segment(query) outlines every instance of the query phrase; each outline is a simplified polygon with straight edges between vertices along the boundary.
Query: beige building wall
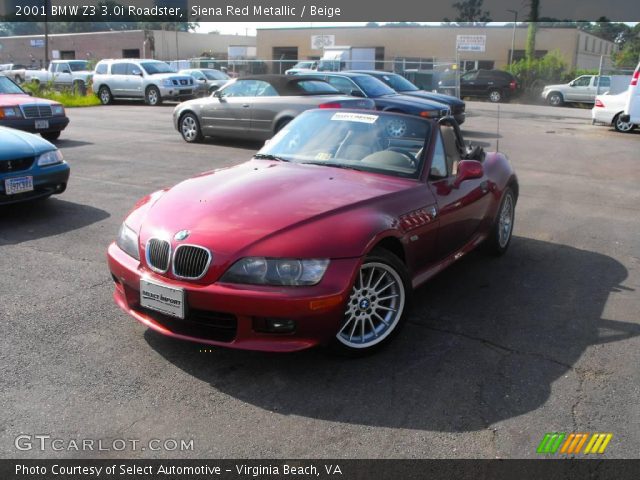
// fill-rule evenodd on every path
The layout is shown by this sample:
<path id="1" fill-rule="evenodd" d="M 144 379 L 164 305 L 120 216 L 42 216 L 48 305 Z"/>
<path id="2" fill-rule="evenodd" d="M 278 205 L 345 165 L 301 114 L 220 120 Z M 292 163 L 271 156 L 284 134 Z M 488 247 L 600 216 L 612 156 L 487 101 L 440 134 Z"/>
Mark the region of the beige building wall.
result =
<path id="1" fill-rule="evenodd" d="M 99 60 L 106 58 L 122 58 L 125 54 L 125 50 L 134 51 L 141 57 L 152 58 L 151 42 L 141 29 L 131 31 L 103 32 L 65 34 L 49 34 L 49 58 L 52 59 L 54 51 L 73 53 L 75 59 Z M 163 60 L 176 60 L 179 53 L 180 60 L 199 56 L 204 52 L 212 52 L 226 55 L 229 46 L 255 46 L 257 38 L 253 36 L 209 34 L 178 32 L 176 46 L 176 31 L 152 31 L 148 33 L 152 36 L 155 47 L 154 57 Z M 0 37 L 0 63 L 17 63 L 40 66 L 44 62 L 45 50 L 41 45 L 44 40 L 44 35 Z"/>
<path id="2" fill-rule="evenodd" d="M 487 60 L 495 62 L 495 68 L 501 68 L 508 64 L 512 41 L 513 29 L 506 27 L 464 27 L 422 26 L 420 27 L 359 27 L 264 29 L 257 29 L 257 58 L 276 60 L 273 56 L 273 47 L 298 47 L 298 59 L 310 59 L 322 56 L 322 50 L 312 48 L 311 37 L 315 35 L 335 35 L 335 46 L 368 47 L 384 47 L 384 60 L 389 63 L 396 58 L 405 57 L 433 58 L 444 61 L 454 59 L 456 55 L 456 35 L 486 35 L 486 52 L 460 52 L 460 60 Z M 614 44 L 582 32 L 574 28 L 539 28 L 536 39 L 536 49 L 549 51 L 558 50 L 570 67 L 588 68 L 597 68 L 597 64 L 593 67 L 593 56 L 596 55 L 599 63 L 600 53 L 584 52 L 579 53 L 579 49 L 584 43 L 584 37 L 595 39 L 597 46 L 602 42 L 602 52 L 608 51 L 607 57 L 613 52 Z M 516 27 L 515 42 L 515 51 L 526 49 L 527 27 Z M 581 66 L 580 63 L 588 64 L 588 67 Z"/>

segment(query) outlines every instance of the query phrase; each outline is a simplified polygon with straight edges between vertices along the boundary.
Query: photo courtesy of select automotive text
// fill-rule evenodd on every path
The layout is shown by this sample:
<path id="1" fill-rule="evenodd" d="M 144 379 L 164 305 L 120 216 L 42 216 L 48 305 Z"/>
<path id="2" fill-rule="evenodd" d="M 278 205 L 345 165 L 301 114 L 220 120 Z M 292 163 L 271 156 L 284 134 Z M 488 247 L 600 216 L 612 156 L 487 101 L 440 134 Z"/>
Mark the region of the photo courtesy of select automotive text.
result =
<path id="1" fill-rule="evenodd" d="M 625 0 L 418 0 L 0 0 L 0 480 L 311 480 L 623 480 L 640 478 L 640 2 Z"/>

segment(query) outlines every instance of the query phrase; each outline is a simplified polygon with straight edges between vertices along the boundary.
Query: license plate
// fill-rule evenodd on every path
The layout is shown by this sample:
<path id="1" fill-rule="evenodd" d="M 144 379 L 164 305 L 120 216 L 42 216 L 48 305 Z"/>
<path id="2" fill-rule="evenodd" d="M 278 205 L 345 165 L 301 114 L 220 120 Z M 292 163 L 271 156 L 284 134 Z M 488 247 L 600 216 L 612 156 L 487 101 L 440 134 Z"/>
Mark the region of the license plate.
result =
<path id="1" fill-rule="evenodd" d="M 39 130 L 44 129 L 48 129 L 49 127 L 49 121 L 47 120 L 36 120 L 35 123 L 35 129 Z"/>
<path id="2" fill-rule="evenodd" d="M 141 306 L 157 311 L 161 313 L 182 319 L 185 319 L 185 295 L 183 289 L 170 287 L 146 280 L 140 279 L 140 302 Z"/>
<path id="3" fill-rule="evenodd" d="M 17 194 L 34 190 L 33 183 L 33 176 L 27 176 L 23 177 L 10 178 L 5 180 L 5 191 L 6 195 L 10 195 Z"/>

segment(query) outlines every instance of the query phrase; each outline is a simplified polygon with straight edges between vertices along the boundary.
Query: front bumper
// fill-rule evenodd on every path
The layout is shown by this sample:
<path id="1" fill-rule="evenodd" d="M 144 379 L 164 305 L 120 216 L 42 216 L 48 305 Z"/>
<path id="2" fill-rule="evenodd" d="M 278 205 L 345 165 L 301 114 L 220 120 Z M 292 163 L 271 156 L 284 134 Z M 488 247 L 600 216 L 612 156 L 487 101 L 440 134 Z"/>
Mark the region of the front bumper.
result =
<path id="1" fill-rule="evenodd" d="M 168 100 L 175 99 L 173 100 L 187 99 L 194 98 L 196 85 L 192 85 L 187 87 L 171 86 L 172 87 L 164 86 L 160 86 L 159 88 L 162 99 Z"/>
<path id="2" fill-rule="evenodd" d="M 333 260 L 321 283 L 310 287 L 271 287 L 251 285 L 235 285 L 219 283 L 204 285 L 181 281 L 157 275 L 147 269 L 112 243 L 108 250 L 108 262 L 115 285 L 114 298 L 118 306 L 145 326 L 167 336 L 199 343 L 240 349 L 279 352 L 291 352 L 329 343 L 336 333 L 343 319 L 344 306 L 348 298 L 353 280 L 361 262 L 359 258 Z M 165 285 L 184 289 L 188 313 L 184 321 L 145 309 L 140 304 L 140 278 L 145 278 Z M 295 321 L 295 330 L 291 333 L 263 333 L 256 328 L 266 319 L 291 320 Z"/>
<path id="3" fill-rule="evenodd" d="M 45 133 L 56 132 L 64 130 L 69 123 L 69 118 L 65 116 L 57 116 L 57 117 L 21 119 L 15 119 L 7 120 L 7 119 L 0 121 L 0 125 L 32 133 Z M 48 121 L 48 128 L 40 129 L 36 129 L 36 121 L 44 120 Z"/>
<path id="4" fill-rule="evenodd" d="M 4 205 L 27 201 L 49 196 L 53 194 L 59 194 L 65 191 L 70 174 L 70 168 L 66 162 L 61 164 L 45 167 L 39 167 L 35 166 L 28 170 L 0 174 L 0 205 Z M 11 178 L 22 177 L 25 176 L 33 176 L 34 191 L 10 195 L 6 195 L 5 186 L 5 180 Z"/>

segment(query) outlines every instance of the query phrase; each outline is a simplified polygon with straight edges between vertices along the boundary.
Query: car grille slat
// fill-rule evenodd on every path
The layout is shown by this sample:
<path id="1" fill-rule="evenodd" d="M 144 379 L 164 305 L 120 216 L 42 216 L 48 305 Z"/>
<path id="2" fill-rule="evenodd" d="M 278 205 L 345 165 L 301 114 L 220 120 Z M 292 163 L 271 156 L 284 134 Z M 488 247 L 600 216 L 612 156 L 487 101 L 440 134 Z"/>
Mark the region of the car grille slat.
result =
<path id="1" fill-rule="evenodd" d="M 0 173 L 9 173 L 23 171 L 29 169 L 33 164 L 35 160 L 35 157 L 22 157 L 24 158 L 15 159 L 7 161 L 0 161 Z"/>
<path id="2" fill-rule="evenodd" d="M 20 106 L 24 117 L 29 119 L 34 118 L 46 118 L 52 116 L 52 109 L 50 105 L 32 105 L 26 105 Z"/>
<path id="3" fill-rule="evenodd" d="M 198 279 L 205 275 L 211 261 L 211 253 L 205 248 L 194 245 L 181 245 L 176 248 L 173 260 L 173 272 L 177 277 L 189 279 Z"/>
<path id="4" fill-rule="evenodd" d="M 147 264 L 154 270 L 165 273 L 169 268 L 170 252 L 170 246 L 169 241 L 153 238 L 148 241 L 146 250 L 147 254 Z"/>

